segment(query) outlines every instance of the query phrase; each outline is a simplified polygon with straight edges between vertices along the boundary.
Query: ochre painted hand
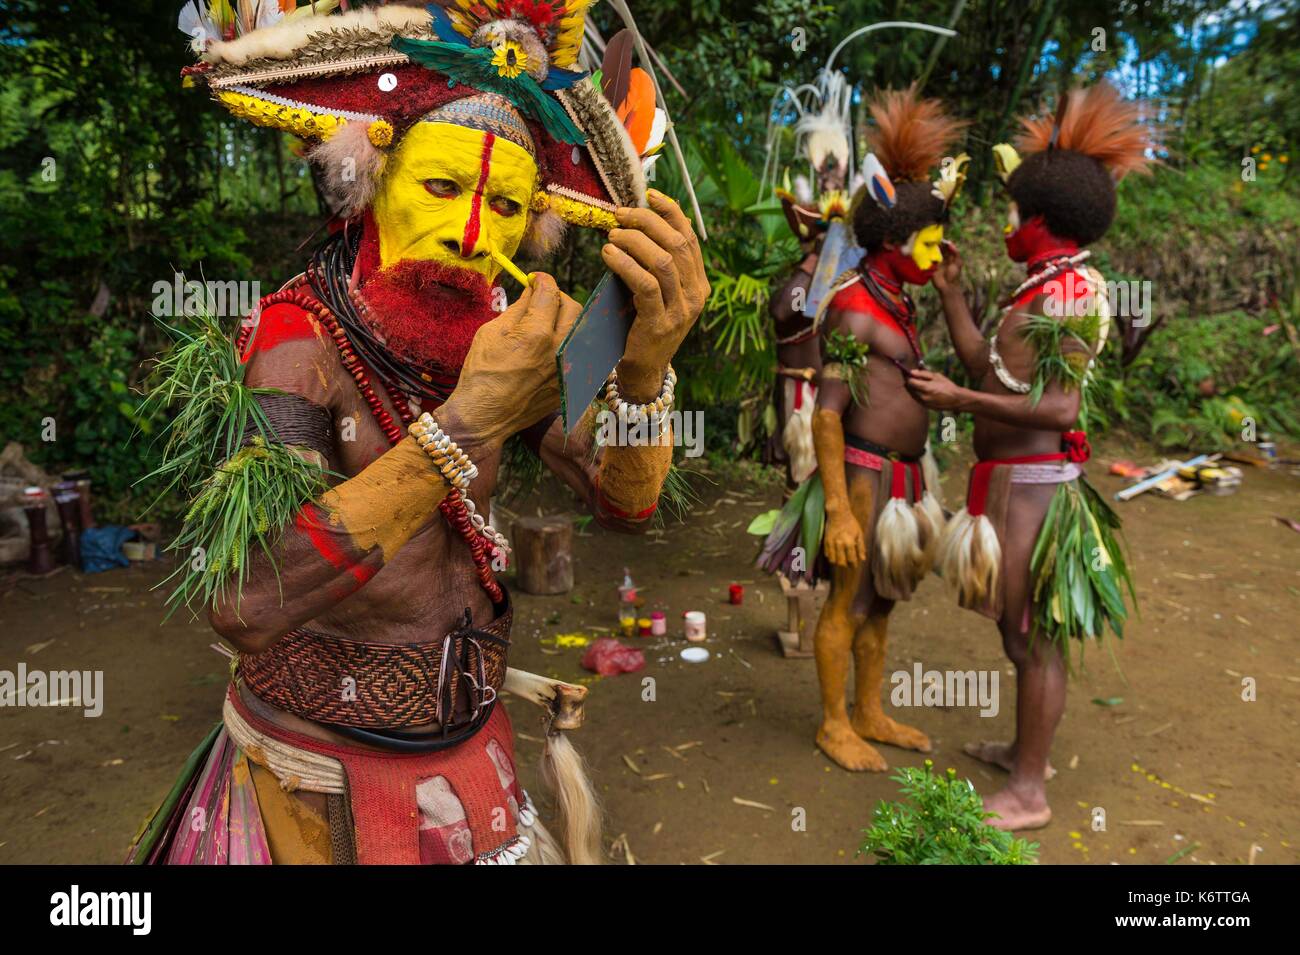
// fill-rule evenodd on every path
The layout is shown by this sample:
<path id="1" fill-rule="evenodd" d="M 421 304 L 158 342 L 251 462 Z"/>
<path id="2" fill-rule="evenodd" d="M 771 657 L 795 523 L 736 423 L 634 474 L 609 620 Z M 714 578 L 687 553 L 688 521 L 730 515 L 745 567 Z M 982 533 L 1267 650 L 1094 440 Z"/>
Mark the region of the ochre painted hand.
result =
<path id="1" fill-rule="evenodd" d="M 655 190 L 648 191 L 649 209 L 619 208 L 616 213 L 621 227 L 610 230 L 608 243 L 601 249 L 604 262 L 632 291 L 636 313 L 623 356 L 618 365 L 621 395 L 638 402 L 652 400 L 659 392 L 666 368 L 700 313 L 710 293 L 699 242 L 687 217 L 675 202 Z"/>
<path id="2" fill-rule="evenodd" d="M 833 515 L 828 513 L 823 546 L 824 552 L 831 563 L 840 566 L 848 566 L 860 564 L 866 560 L 865 535 L 857 520 L 851 513 Z"/>
<path id="3" fill-rule="evenodd" d="M 554 354 L 580 312 L 580 305 L 559 290 L 552 276 L 536 272 L 531 283 L 517 301 L 501 315 L 478 330 L 468 354 L 455 391 L 433 417 L 469 454 L 474 447 L 499 447 L 507 438 L 559 408 L 559 387 Z"/>

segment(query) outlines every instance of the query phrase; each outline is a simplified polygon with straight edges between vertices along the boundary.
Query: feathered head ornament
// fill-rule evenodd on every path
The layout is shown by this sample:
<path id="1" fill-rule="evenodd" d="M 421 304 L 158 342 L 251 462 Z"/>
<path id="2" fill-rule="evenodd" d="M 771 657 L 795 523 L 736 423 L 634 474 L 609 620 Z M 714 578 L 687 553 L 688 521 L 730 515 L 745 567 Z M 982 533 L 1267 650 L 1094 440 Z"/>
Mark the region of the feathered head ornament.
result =
<path id="1" fill-rule="evenodd" d="M 298 8 L 295 0 L 250 0 L 235 7 L 229 0 L 193 1 L 184 6 L 177 25 L 188 34 L 201 62 L 182 71 L 187 84 L 202 80 L 220 103 L 238 117 L 295 134 L 312 144 L 307 156 L 322 172 L 327 194 L 339 216 L 350 219 L 368 208 L 388 152 L 416 122 L 438 120 L 487 130 L 518 143 L 534 157 L 539 169 L 539 190 L 532 202 L 525 254 L 545 253 L 559 241 L 565 222 L 608 229 L 614 225 L 614 207 L 645 205 L 643 157 L 655 151 L 647 136 L 636 146 L 619 114 L 620 103 L 612 102 L 576 64 L 589 0 L 448 0 L 422 9 L 394 4 L 333 13 L 338 0 L 319 0 Z"/>
<path id="2" fill-rule="evenodd" d="M 846 217 L 848 206 L 847 191 L 853 178 L 854 160 L 851 142 L 851 107 L 853 90 L 841 72 L 821 69 L 815 82 L 781 89 L 773 98 L 767 134 L 767 152 L 760 191 L 765 197 L 770 189 L 779 200 L 792 231 L 803 241 L 825 229 L 832 219 Z M 799 172 L 792 187 L 787 169 L 783 187 L 776 187 L 782 173 L 782 145 L 792 127 L 795 140 L 794 157 L 807 162 L 806 172 Z"/>
<path id="3" fill-rule="evenodd" d="M 1021 130 L 1014 148 L 1004 143 L 994 147 L 995 164 L 1010 194 L 1017 204 L 1022 221 L 1042 215 L 1051 233 L 1086 245 L 1104 236 L 1114 216 L 1116 202 L 1115 183 L 1130 173 L 1147 173 L 1152 162 L 1150 155 L 1156 144 L 1151 126 L 1143 122 L 1141 104 L 1123 99 L 1112 85 L 1104 81 L 1063 95 L 1054 113 L 1046 111 L 1020 120 Z"/>
<path id="4" fill-rule="evenodd" d="M 950 116 L 938 99 L 921 99 L 915 85 L 904 90 L 877 91 L 868 106 L 875 124 L 866 135 L 870 152 L 863 165 L 864 175 L 871 174 L 854 200 L 853 222 L 858 241 L 863 248 L 871 251 L 887 241 L 903 244 L 911 234 L 930 224 L 942 222 L 964 179 L 967 156 L 946 159 L 967 124 Z M 941 178 L 933 184 L 929 179 L 932 169 L 942 167 Z"/>

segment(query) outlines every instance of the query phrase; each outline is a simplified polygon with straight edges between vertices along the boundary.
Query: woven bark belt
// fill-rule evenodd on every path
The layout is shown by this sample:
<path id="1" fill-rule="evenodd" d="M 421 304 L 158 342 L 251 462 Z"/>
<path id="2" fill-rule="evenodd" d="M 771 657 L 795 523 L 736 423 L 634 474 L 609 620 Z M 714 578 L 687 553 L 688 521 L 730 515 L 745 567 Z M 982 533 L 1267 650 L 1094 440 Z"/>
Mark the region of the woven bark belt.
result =
<path id="1" fill-rule="evenodd" d="M 265 653 L 240 656 L 239 670 L 247 686 L 261 699 L 288 712 L 316 722 L 367 729 L 389 729 L 414 726 L 442 728 L 444 738 L 474 732 L 505 681 L 512 611 L 509 607 L 485 629 L 472 628 L 467 617 L 464 625 L 440 640 L 424 644 L 398 645 L 358 642 L 301 629 L 290 632 Z"/>

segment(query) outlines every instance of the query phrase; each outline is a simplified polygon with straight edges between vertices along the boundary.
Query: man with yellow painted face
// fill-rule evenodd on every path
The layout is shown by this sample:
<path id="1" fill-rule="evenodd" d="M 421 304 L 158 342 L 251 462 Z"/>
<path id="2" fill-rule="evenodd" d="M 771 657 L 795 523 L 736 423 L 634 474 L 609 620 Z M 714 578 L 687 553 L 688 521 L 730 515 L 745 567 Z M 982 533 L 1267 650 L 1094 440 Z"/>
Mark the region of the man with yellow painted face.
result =
<path id="1" fill-rule="evenodd" d="M 636 315 L 614 380 L 630 416 L 673 404 L 671 359 L 709 294 L 696 233 L 674 200 L 644 188 L 640 156 L 597 86 L 573 68 L 586 4 L 487 2 L 427 10 L 388 6 L 314 18 L 311 30 L 287 21 L 206 45 L 198 74 L 234 114 L 314 140 L 308 155 L 336 212 L 333 231 L 303 273 L 267 299 L 237 342 L 247 397 L 260 407 L 252 458 L 322 485 L 314 495 L 271 474 L 266 480 L 296 508 L 286 524 L 241 537 L 232 527 L 205 608 L 214 629 L 239 651 L 219 733 L 206 741 L 176 791 L 189 794 L 156 817 L 133 853 L 138 861 L 437 863 L 597 860 L 600 821 L 579 758 L 558 729 L 580 726 L 583 688 L 507 670 L 512 609 L 497 574 L 507 566 L 508 544 L 489 522 L 503 443 L 522 431 L 548 465 L 587 501 L 600 524 L 628 532 L 647 526 L 672 458 L 670 431 L 647 444 L 595 448 L 588 421 L 565 440 L 558 419 L 557 349 L 581 309 L 545 272 L 525 277 L 512 262 L 526 244 L 545 251 L 566 222 L 605 228 L 602 261 L 631 289 Z M 509 719 L 497 696 L 507 688 L 549 708 L 545 771 L 558 785 L 563 829 L 552 839 L 518 781 Z M 241 493 L 244 470 L 226 460 L 212 492 L 224 501 Z M 222 834 L 190 838 L 177 819 L 219 818 Z M 527 283 L 513 305 L 496 282 L 505 268 Z M 203 523 L 184 531 L 207 543 Z M 261 515 L 267 500 L 248 502 Z"/>
<path id="2" fill-rule="evenodd" d="M 820 568 L 810 555 L 801 555 L 808 574 L 830 577 L 830 593 L 817 624 L 814 647 L 823 709 L 816 743 L 835 763 L 851 771 L 885 771 L 887 761 L 868 741 L 928 752 L 931 744 L 925 733 L 886 716 L 881 703 L 889 615 L 896 601 L 908 599 L 928 569 L 944 515 L 927 488 L 921 465 L 928 432 L 928 412 L 903 388 L 906 370 L 923 366 L 913 304 L 904 287 L 926 284 L 941 260 L 946 201 L 927 176 L 958 138 L 963 125 L 949 117 L 937 100 L 921 100 L 913 90 L 878 92 L 869 106 L 876 124 L 868 134 L 873 155 L 863 170 L 874 179 L 860 190 L 851 213 L 857 240 L 866 253 L 858 268 L 840 281 L 820 318 L 823 363 L 812 426 L 818 471 L 811 480 L 820 487 L 798 490 L 790 500 L 802 508 L 808 495 L 824 494 L 825 512 Z M 854 702 L 851 714 L 845 697 L 851 661 L 854 669 Z M 799 572 L 793 552 L 784 558 L 787 572 Z"/>

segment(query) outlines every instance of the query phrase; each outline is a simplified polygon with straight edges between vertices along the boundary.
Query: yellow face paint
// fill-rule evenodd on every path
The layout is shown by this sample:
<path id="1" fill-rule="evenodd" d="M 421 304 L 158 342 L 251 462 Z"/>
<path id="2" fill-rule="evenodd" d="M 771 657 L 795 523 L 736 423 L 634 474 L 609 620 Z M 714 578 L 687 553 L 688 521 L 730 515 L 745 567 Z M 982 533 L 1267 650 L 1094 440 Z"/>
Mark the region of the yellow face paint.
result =
<path id="1" fill-rule="evenodd" d="M 1004 228 L 1004 235 L 1011 235 L 1019 229 L 1020 223 L 1017 204 L 1013 202 L 1009 205 L 1008 217 L 1008 221 Z"/>
<path id="2" fill-rule="evenodd" d="M 492 250 L 509 258 L 516 252 L 524 236 L 538 173 L 536 163 L 525 149 L 508 140 L 454 124 L 419 122 L 409 131 L 389 161 L 373 209 L 378 229 L 381 265 L 387 267 L 401 260 L 426 260 L 478 272 L 491 282 L 502 269 Z"/>
<path id="3" fill-rule="evenodd" d="M 923 228 L 913 235 L 911 243 L 911 258 L 921 271 L 928 271 L 941 263 L 943 258 L 941 248 L 944 234 L 942 225 L 933 224 Z"/>

